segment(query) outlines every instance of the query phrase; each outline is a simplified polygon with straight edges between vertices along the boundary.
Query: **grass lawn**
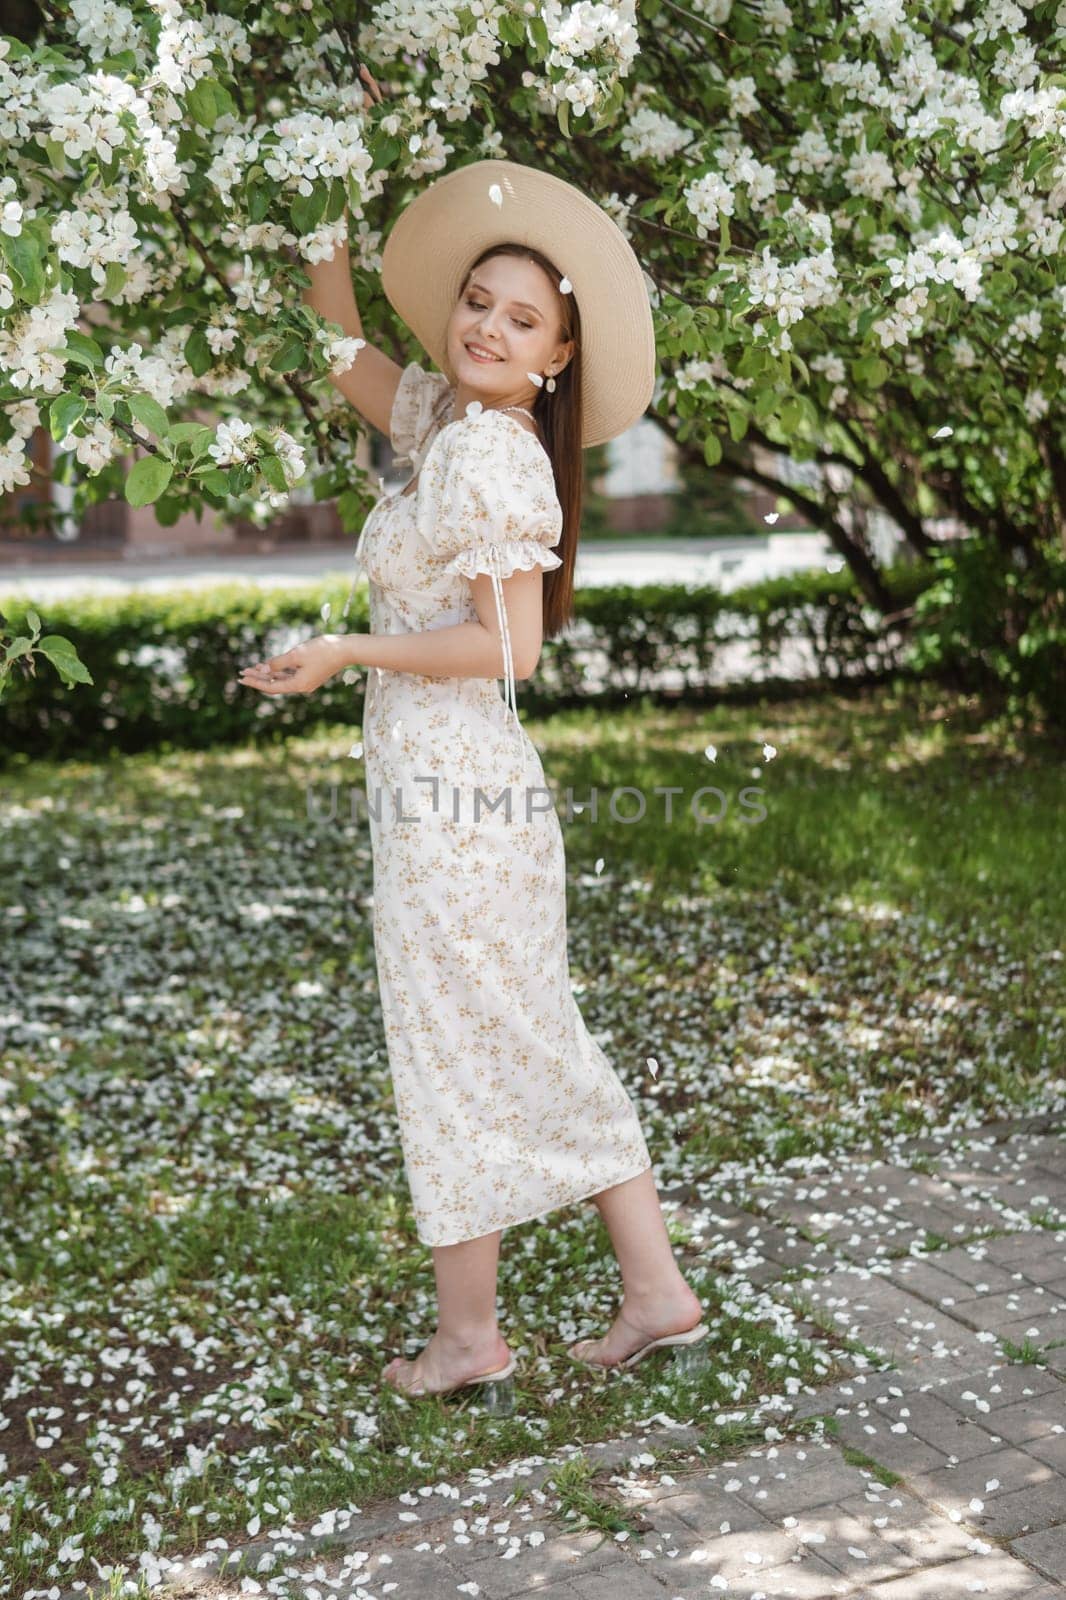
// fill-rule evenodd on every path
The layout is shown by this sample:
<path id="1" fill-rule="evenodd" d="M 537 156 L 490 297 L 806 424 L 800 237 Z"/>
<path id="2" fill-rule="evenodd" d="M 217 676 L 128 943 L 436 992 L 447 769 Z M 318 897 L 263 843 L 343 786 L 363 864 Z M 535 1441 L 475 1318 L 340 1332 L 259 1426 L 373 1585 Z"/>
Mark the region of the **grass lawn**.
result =
<path id="1" fill-rule="evenodd" d="M 411 1402 L 378 1384 L 388 1359 L 417 1350 L 434 1329 L 433 1265 L 410 1220 L 372 962 L 366 818 L 348 819 L 347 792 L 363 780 L 350 728 L 329 727 L 283 748 L 123 758 L 101 765 L 16 765 L 0 777 L 3 929 L 0 1193 L 5 1197 L 0 1314 L 0 1508 L 5 1595 L 88 1581 L 115 1594 L 148 1591 L 160 1561 L 287 1523 L 308 1528 L 323 1514 L 576 1442 L 614 1437 L 661 1413 L 698 1424 L 709 1456 L 766 1434 L 744 1411 L 840 1374 L 841 1345 L 804 1336 L 789 1305 L 734 1274 L 685 1264 L 714 1329 L 708 1371 L 678 1376 L 651 1363 L 605 1383 L 565 1360 L 565 1343 L 607 1327 L 618 1295 L 615 1261 L 594 1207 L 582 1204 L 503 1236 L 500 1323 L 523 1368 L 515 1414 L 490 1418 L 470 1400 Z M 974 704 L 922 686 L 847 698 L 710 710 L 581 711 L 527 724 L 558 794 L 586 803 L 567 828 L 571 970 L 580 1008 L 637 1101 L 661 1187 L 686 1187 L 691 1203 L 752 1194 L 766 1171 L 831 1169 L 842 1153 L 890 1152 L 904 1138 L 1064 1105 L 1062 750 L 987 724 Z M 643 790 L 646 818 L 626 824 L 608 813 L 612 790 Z M 696 822 L 691 798 L 713 784 L 724 794 L 722 821 Z M 327 821 L 330 784 L 339 785 L 341 816 Z M 671 823 L 655 787 L 676 789 Z M 636 814 L 634 795 L 618 794 L 617 816 Z"/>

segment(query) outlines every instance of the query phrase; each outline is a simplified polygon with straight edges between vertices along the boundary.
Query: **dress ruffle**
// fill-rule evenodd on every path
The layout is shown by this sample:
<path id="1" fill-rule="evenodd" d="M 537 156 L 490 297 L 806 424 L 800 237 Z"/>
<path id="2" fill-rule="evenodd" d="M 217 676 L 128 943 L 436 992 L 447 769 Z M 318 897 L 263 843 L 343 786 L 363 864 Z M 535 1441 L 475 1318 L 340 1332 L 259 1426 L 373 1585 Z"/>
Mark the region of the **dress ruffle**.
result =
<path id="1" fill-rule="evenodd" d="M 446 563 L 445 572 L 459 574 L 471 579 L 478 575 L 495 573 L 502 579 L 509 577 L 517 570 L 529 571 L 538 566 L 547 571 L 562 566 L 561 558 L 553 551 L 532 538 L 490 544 L 480 543 L 461 550 Z"/>

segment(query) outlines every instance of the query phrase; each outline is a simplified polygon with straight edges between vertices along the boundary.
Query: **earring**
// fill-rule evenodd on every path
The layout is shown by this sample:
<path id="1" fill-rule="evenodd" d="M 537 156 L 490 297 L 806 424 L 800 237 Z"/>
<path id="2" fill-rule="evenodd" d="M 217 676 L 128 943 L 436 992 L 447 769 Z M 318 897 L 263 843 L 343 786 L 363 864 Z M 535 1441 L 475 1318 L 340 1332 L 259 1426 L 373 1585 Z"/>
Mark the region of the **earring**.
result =
<path id="1" fill-rule="evenodd" d="M 556 389 L 556 383 L 554 375 L 549 375 L 546 380 L 545 387 L 548 393 L 554 393 Z"/>

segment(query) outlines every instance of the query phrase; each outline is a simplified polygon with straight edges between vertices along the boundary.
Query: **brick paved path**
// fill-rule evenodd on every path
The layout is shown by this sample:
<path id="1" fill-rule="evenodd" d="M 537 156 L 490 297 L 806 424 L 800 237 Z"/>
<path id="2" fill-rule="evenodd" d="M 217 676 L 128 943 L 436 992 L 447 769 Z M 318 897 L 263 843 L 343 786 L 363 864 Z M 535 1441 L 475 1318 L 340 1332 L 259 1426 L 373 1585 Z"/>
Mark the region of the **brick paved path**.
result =
<path id="1" fill-rule="evenodd" d="M 695 1444 L 697 1430 L 673 1425 L 580 1451 L 595 1473 L 591 1489 L 632 1524 L 628 1532 L 567 1532 L 554 1489 L 541 1487 L 559 1464 L 535 1460 L 460 1486 L 456 1500 L 436 1491 L 326 1519 L 301 1540 L 276 1536 L 245 1547 L 243 1566 L 218 1574 L 212 1560 L 173 1574 L 166 1595 L 235 1597 L 250 1592 L 356 1600 L 444 1600 L 457 1594 L 504 1600 L 535 1593 L 549 1600 L 680 1600 L 692 1596 L 753 1600 L 945 1600 L 982 1593 L 998 1600 L 1049 1600 L 1066 1594 L 1066 1142 L 1049 1117 L 971 1134 L 965 1151 L 916 1140 L 897 1164 L 852 1161 L 828 1176 L 768 1179 L 746 1206 L 688 1198 L 679 1208 L 711 1263 L 729 1259 L 742 1278 L 805 1307 L 804 1332 L 830 1331 L 893 1360 L 891 1371 L 862 1370 L 831 1388 L 759 1410 L 761 1428 L 800 1418 L 810 1436 L 760 1444 L 724 1461 L 656 1465 L 651 1450 Z M 259 1566 L 256 1592 L 241 1583 L 272 1550 L 279 1572 L 300 1573 L 283 1587 Z M 908 1256 L 932 1232 L 943 1247 Z"/>

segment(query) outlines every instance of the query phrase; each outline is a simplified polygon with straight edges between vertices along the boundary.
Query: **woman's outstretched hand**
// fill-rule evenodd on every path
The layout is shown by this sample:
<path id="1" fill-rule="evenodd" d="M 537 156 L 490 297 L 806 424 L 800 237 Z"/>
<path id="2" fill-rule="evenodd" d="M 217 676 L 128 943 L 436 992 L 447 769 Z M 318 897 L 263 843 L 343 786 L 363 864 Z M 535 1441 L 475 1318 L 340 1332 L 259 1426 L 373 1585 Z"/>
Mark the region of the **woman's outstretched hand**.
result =
<path id="1" fill-rule="evenodd" d="M 242 669 L 238 681 L 244 686 L 257 689 L 267 695 L 310 694 L 339 671 L 354 664 L 352 653 L 352 635 L 318 635 L 282 654 Z"/>

